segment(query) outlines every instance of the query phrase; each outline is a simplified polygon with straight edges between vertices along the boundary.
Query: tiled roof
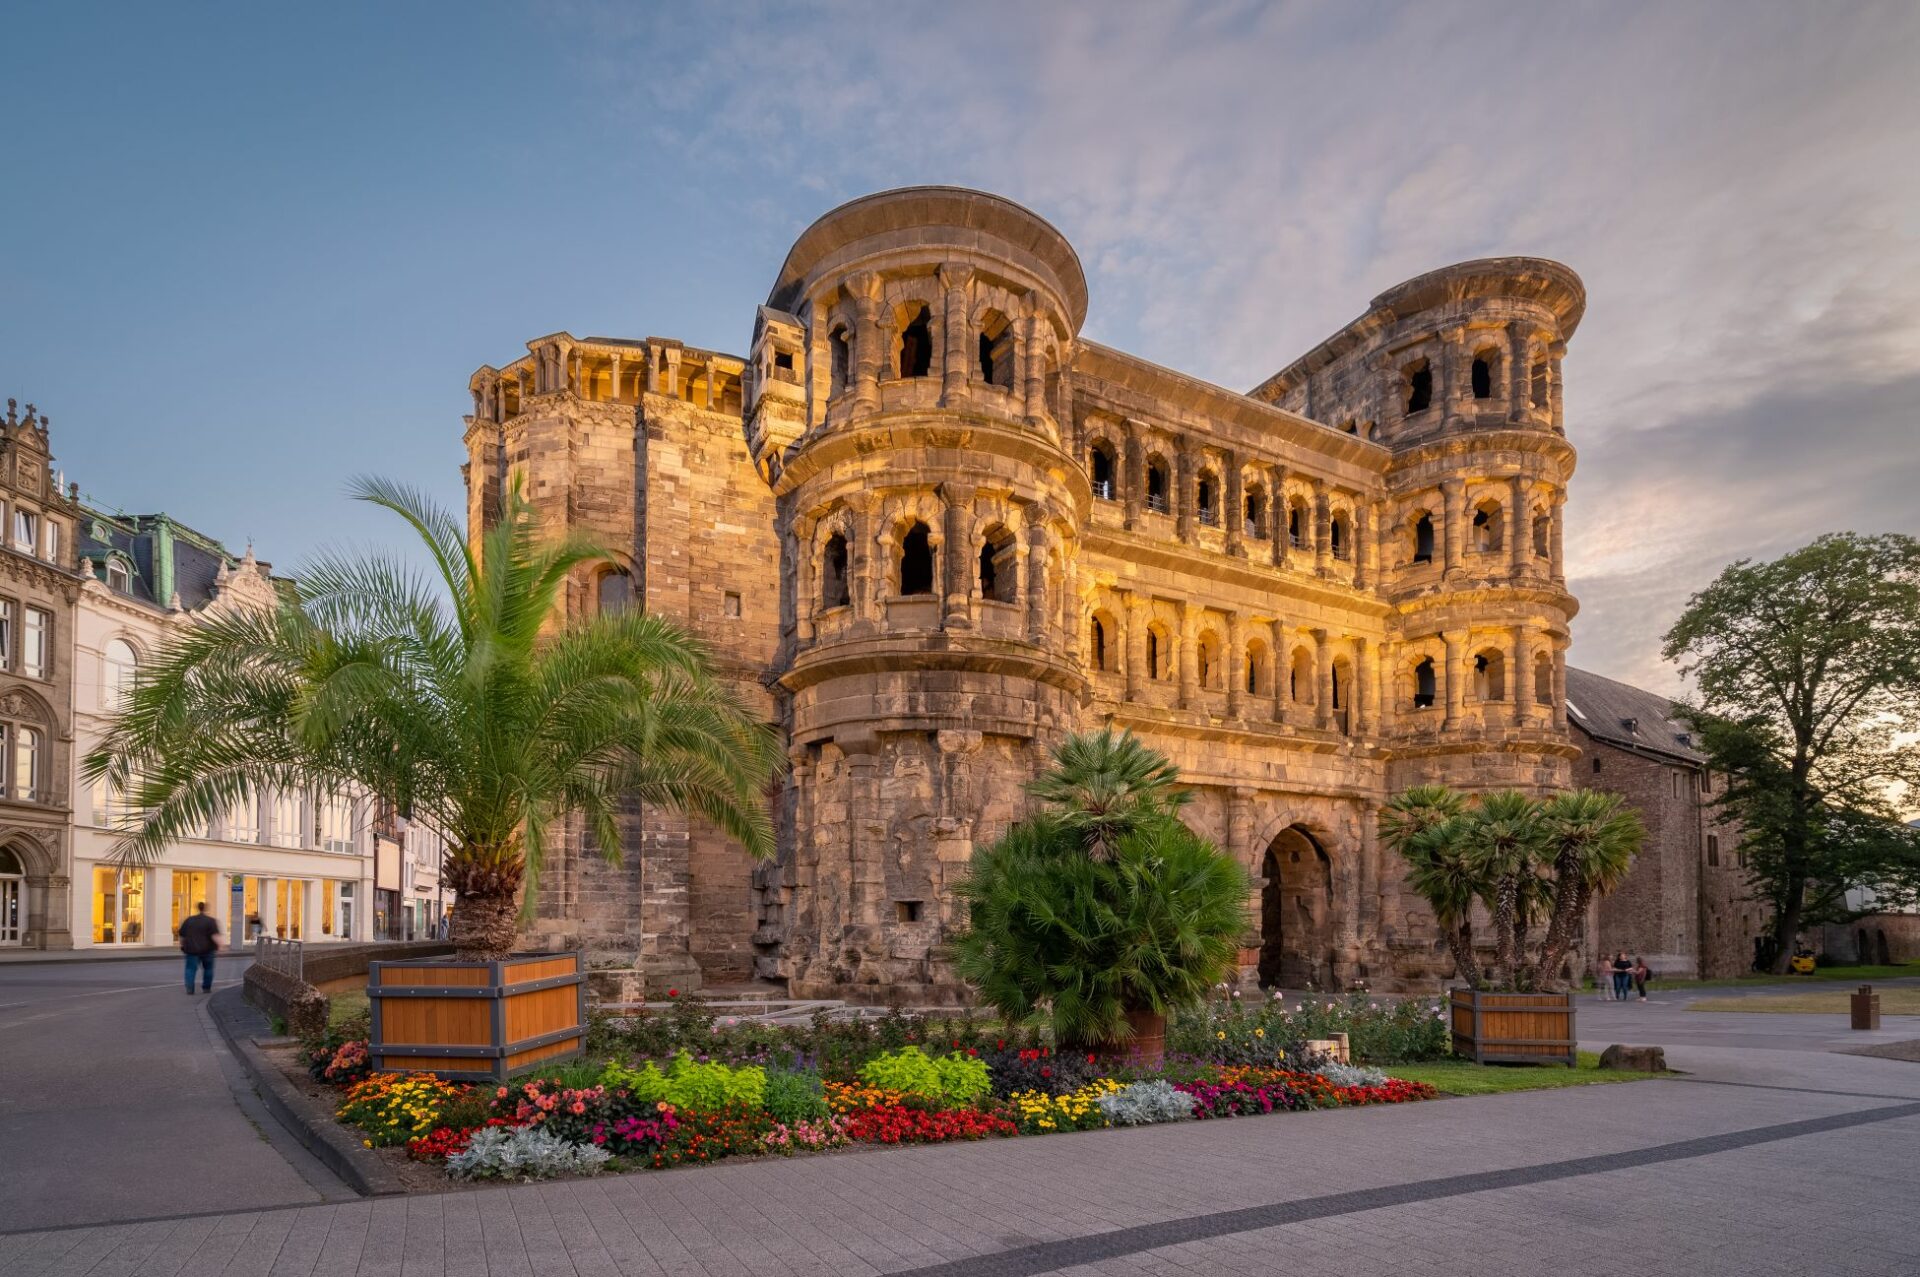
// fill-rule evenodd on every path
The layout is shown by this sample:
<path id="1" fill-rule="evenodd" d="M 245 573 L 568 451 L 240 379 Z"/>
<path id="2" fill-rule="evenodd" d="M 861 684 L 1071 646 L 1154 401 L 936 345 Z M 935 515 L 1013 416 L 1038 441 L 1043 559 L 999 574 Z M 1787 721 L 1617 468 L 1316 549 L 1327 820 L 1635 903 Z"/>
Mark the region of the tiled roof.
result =
<path id="1" fill-rule="evenodd" d="M 1707 758 L 1694 746 L 1689 725 L 1679 718 L 1673 702 L 1664 696 L 1569 666 L 1566 671 L 1567 707 L 1570 721 L 1595 739 L 1627 748 L 1645 750 L 1702 765 Z"/>

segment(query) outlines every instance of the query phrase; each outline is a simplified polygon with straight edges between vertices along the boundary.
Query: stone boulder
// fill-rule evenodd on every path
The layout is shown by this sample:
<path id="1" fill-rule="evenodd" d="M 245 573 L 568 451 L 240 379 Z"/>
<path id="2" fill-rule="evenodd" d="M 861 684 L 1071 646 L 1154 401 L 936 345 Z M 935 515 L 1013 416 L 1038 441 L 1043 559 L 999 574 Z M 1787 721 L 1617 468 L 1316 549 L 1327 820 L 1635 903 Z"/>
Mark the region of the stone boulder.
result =
<path id="1" fill-rule="evenodd" d="M 1606 1070 L 1656 1073 L 1666 1071 L 1663 1048 L 1656 1046 L 1634 1046 L 1616 1044 L 1608 1046 L 1599 1059 L 1599 1068 Z"/>

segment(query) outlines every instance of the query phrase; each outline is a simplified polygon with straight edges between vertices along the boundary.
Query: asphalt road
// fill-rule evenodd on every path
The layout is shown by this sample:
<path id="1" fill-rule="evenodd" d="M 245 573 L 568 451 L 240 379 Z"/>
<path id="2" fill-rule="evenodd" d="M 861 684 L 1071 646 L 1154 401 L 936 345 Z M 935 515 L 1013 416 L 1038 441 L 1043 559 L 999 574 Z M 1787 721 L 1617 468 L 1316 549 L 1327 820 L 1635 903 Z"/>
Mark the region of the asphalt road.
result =
<path id="1" fill-rule="evenodd" d="M 0 964 L 0 1232 L 185 1214 L 347 1200 L 351 1195 L 264 1111 L 207 1015 L 203 995 L 185 995 L 179 959 Z M 250 958 L 222 958 L 217 965 L 218 984 L 235 983 Z"/>

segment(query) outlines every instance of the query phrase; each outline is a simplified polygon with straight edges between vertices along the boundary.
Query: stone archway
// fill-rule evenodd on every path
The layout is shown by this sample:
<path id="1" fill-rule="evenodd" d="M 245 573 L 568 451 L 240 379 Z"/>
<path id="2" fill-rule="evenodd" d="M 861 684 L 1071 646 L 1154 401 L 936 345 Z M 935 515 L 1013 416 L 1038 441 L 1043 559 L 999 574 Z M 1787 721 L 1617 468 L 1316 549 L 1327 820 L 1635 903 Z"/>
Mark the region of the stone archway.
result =
<path id="1" fill-rule="evenodd" d="M 1258 978 L 1262 987 L 1329 988 L 1333 978 L 1332 866 L 1330 858 L 1318 839 L 1297 823 L 1280 831 L 1267 847 L 1262 864 L 1261 939 Z"/>

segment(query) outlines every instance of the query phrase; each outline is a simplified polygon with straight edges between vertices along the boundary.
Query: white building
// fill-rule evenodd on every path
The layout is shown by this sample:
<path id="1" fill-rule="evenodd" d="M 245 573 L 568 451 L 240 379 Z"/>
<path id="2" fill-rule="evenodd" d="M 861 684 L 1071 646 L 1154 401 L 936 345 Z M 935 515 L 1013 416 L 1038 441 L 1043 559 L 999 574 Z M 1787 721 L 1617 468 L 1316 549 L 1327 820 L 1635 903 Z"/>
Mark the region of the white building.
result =
<path id="1" fill-rule="evenodd" d="M 268 567 L 248 552 L 236 560 L 217 543 L 163 515 L 123 516 L 86 509 L 77 538 L 78 566 L 85 578 L 75 607 L 71 656 L 73 710 L 71 872 L 74 946 L 173 946 L 177 925 L 205 901 L 231 945 L 260 934 L 310 941 L 373 938 L 374 843 L 370 802 L 362 796 L 306 793 L 263 793 L 210 823 L 203 836 L 179 841 L 150 866 L 130 869 L 109 863 L 119 825 L 131 817 L 123 798 L 103 783 L 80 780 L 81 760 L 103 737 L 124 691 L 171 634 L 227 609 L 273 607 L 279 597 Z"/>

